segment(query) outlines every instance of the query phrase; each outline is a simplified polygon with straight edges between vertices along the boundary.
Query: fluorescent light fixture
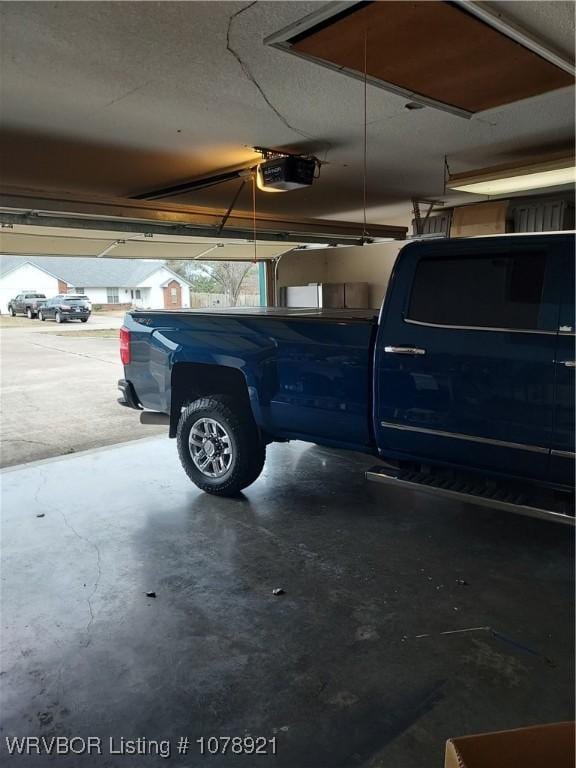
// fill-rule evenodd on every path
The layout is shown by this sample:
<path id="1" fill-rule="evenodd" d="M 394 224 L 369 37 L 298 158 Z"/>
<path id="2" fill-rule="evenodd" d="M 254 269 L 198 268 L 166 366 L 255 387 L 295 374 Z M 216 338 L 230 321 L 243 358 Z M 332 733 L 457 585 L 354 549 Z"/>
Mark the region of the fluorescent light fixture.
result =
<path id="1" fill-rule="evenodd" d="M 565 157 L 557 159 L 545 161 L 524 166 L 506 166 L 484 169 L 473 173 L 452 175 L 449 179 L 447 185 L 450 189 L 475 194 L 491 196 L 503 195 L 516 192 L 535 190 L 563 185 L 576 183 L 576 168 L 574 164 L 574 157 Z"/>

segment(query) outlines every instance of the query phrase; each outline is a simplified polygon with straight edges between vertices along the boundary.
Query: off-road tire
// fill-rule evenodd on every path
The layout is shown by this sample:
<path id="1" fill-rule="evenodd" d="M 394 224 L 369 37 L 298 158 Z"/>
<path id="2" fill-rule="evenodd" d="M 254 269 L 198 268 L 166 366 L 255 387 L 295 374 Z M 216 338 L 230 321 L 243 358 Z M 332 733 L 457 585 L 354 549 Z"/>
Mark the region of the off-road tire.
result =
<path id="1" fill-rule="evenodd" d="M 190 480 L 199 488 L 208 493 L 221 496 L 236 496 L 239 492 L 253 483 L 261 473 L 265 460 L 266 450 L 265 445 L 260 438 L 257 427 L 250 412 L 246 413 L 246 406 L 238 403 L 231 397 L 214 395 L 209 397 L 201 398 L 191 403 L 182 411 L 178 425 L 176 439 L 180 461 Z M 202 418 L 212 419 L 221 424 L 230 437 L 232 452 L 232 459 L 229 469 L 220 477 L 209 477 L 202 473 L 193 461 L 189 446 L 189 437 L 192 426 Z"/>

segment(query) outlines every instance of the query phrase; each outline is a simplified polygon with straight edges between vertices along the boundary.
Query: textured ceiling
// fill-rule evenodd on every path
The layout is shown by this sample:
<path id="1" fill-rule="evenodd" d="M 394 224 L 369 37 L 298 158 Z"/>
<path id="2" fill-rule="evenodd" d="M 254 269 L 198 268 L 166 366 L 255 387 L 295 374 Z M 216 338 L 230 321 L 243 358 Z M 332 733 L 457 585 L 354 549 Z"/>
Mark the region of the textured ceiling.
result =
<path id="1" fill-rule="evenodd" d="M 206 2 L 4 2 L 0 4 L 2 179 L 4 183 L 115 195 L 128 195 L 172 184 L 257 157 L 248 148 L 255 145 L 310 150 L 326 161 L 320 179 L 311 189 L 283 195 L 259 194 L 259 210 L 317 217 L 357 217 L 362 207 L 363 84 L 263 45 L 263 39 L 318 8 L 318 2 L 256 2 L 252 3 Z M 542 149 L 563 147 L 574 142 L 574 101 L 572 89 L 567 88 L 483 113 L 468 120 L 430 108 L 408 111 L 404 98 L 368 87 L 368 219 L 374 222 L 406 221 L 411 196 L 442 196 L 445 154 L 454 172 L 511 161 Z M 573 55 L 574 9 L 573 2 L 497 2 L 489 5 L 567 55 Z M 227 207 L 237 182 L 186 197 L 188 203 Z M 251 208 L 248 187 L 239 201 L 239 208 Z"/>

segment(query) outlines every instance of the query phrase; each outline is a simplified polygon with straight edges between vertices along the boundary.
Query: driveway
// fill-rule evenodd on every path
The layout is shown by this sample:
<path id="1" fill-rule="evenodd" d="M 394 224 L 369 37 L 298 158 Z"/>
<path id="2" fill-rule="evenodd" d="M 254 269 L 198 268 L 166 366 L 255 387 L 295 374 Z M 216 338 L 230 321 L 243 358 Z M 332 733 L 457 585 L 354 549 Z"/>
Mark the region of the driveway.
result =
<path id="1" fill-rule="evenodd" d="M 0 381 L 0 440 L 2 444 L 0 466 L 4 467 L 167 432 L 165 427 L 140 425 L 137 412 L 118 405 L 116 385 L 123 372 L 119 357 L 118 330 L 122 324 L 122 315 L 92 315 L 89 323 L 67 323 L 59 325 L 49 321 L 43 322 L 1 317 L 0 333 L 2 369 Z"/>

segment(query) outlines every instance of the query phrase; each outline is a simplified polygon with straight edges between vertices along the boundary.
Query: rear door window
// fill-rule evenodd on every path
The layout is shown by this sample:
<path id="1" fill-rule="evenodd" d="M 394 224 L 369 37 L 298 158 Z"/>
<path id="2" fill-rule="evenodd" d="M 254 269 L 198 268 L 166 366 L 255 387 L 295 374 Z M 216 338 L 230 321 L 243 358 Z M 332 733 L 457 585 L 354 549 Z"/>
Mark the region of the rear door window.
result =
<path id="1" fill-rule="evenodd" d="M 413 283 L 408 312 L 408 319 L 436 325 L 531 330 L 538 329 L 547 258 L 546 251 L 523 253 L 444 257 L 422 259 L 417 266 Z"/>

